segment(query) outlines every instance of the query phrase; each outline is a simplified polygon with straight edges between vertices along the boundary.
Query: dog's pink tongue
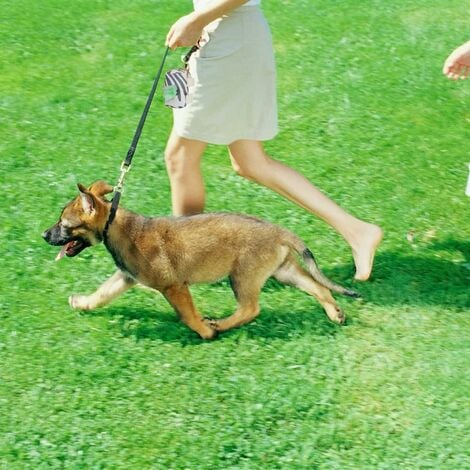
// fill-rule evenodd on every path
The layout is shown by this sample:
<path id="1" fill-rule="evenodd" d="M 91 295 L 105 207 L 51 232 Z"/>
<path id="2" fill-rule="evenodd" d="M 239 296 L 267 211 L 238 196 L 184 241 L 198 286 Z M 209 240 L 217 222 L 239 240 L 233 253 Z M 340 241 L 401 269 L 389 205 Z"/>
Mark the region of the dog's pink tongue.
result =
<path id="1" fill-rule="evenodd" d="M 66 253 L 67 245 L 64 245 L 61 249 L 59 253 L 57 255 L 55 259 L 55 261 L 58 261 L 64 257 Z"/>

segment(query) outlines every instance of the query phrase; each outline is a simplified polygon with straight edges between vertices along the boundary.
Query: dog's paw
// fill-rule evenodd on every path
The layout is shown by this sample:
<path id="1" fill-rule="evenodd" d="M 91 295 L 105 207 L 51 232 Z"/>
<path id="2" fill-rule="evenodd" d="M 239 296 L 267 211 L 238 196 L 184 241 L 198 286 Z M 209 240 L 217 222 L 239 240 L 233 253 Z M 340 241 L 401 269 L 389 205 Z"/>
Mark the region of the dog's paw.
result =
<path id="1" fill-rule="evenodd" d="M 89 297 L 84 295 L 71 295 L 68 300 L 71 308 L 79 310 L 91 310 L 92 308 L 89 301 Z"/>
<path id="2" fill-rule="evenodd" d="M 338 324 L 343 325 L 345 324 L 346 318 L 344 313 L 341 309 L 338 313 L 337 318 L 337 320 L 336 320 Z"/>
<path id="3" fill-rule="evenodd" d="M 338 305 L 334 304 L 330 304 L 332 305 L 325 306 L 325 310 L 328 317 L 331 321 L 337 324 L 342 325 L 345 323 L 345 315 L 341 308 Z"/>
<path id="4" fill-rule="evenodd" d="M 219 333 L 215 330 L 210 328 L 206 328 L 208 329 L 203 331 L 205 332 L 199 332 L 199 336 L 200 335 L 202 339 L 207 340 L 212 340 L 217 338 L 218 334 Z"/>
<path id="5" fill-rule="evenodd" d="M 335 315 L 330 319 L 336 323 L 340 325 L 343 325 L 345 322 L 345 315 L 341 308 L 337 307 L 335 309 Z"/>
<path id="6" fill-rule="evenodd" d="M 205 325 L 214 330 L 217 332 L 219 329 L 219 325 L 218 320 L 213 319 L 208 317 L 204 317 L 203 320 Z"/>

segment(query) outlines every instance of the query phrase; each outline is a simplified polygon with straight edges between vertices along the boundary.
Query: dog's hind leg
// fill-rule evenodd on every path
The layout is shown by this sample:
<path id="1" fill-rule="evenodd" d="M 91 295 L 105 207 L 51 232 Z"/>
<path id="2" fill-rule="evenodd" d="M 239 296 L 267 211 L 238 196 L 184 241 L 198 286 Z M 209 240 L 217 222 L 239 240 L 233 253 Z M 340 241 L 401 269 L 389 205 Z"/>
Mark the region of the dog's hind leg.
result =
<path id="1" fill-rule="evenodd" d="M 87 295 L 73 295 L 69 297 L 69 303 L 72 308 L 83 310 L 91 310 L 105 305 L 111 302 L 111 301 L 136 284 L 136 282 L 121 270 L 118 270 L 97 289 L 93 294 Z"/>
<path id="2" fill-rule="evenodd" d="M 323 286 L 313 279 L 311 275 L 301 267 L 297 261 L 293 256 L 289 255 L 285 261 L 273 275 L 279 281 L 283 283 L 295 286 L 313 296 L 317 299 L 324 309 L 329 319 L 336 323 L 342 324 L 345 320 L 344 314 L 333 297 L 329 289 Z"/>
<path id="3" fill-rule="evenodd" d="M 215 320 L 213 319 L 206 319 L 205 321 L 219 332 L 226 331 L 230 329 L 239 327 L 251 321 L 258 316 L 260 311 L 259 302 L 259 297 L 262 286 L 266 280 L 265 276 L 261 279 L 254 279 L 250 276 L 248 279 L 242 275 L 238 276 L 233 273 L 230 277 L 231 286 L 238 303 L 236 311 L 231 315 L 225 318 Z"/>
<path id="4" fill-rule="evenodd" d="M 225 318 L 215 320 L 207 318 L 206 322 L 218 331 L 226 331 L 230 329 L 239 327 L 251 321 L 260 314 L 259 298 L 261 290 L 266 281 L 288 255 L 288 247 L 279 247 L 279 249 L 267 250 L 259 246 L 250 252 L 246 252 L 244 256 L 238 259 L 237 267 L 230 273 L 230 280 L 231 286 L 237 301 L 237 309 L 233 314 Z M 259 262 L 259 252 L 263 253 L 262 258 L 262 262 Z"/>
<path id="5" fill-rule="evenodd" d="M 162 293 L 178 314 L 182 322 L 186 324 L 191 329 L 199 334 L 204 339 L 213 339 L 216 335 L 216 331 L 205 322 L 197 311 L 192 300 L 192 298 L 188 288 L 186 285 L 181 286 L 175 285 L 161 291 Z"/>

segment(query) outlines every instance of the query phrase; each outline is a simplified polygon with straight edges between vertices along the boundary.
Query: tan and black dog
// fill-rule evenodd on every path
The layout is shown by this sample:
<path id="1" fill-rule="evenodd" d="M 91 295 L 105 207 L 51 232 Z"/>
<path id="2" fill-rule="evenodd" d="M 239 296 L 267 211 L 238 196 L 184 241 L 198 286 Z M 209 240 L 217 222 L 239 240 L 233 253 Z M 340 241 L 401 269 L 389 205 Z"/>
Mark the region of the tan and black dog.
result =
<path id="1" fill-rule="evenodd" d="M 256 317 L 260 310 L 258 301 L 261 289 L 271 275 L 282 283 L 293 285 L 317 298 L 332 321 L 342 324 L 345 318 L 329 290 L 354 297 L 356 293 L 331 282 L 319 269 L 310 250 L 296 235 L 280 227 L 250 216 L 221 213 L 205 214 L 183 217 L 168 217 L 148 218 L 120 208 L 106 234 L 104 232 L 112 204 L 103 197 L 114 189 L 105 182 L 97 181 L 88 188 L 78 184 L 79 195 L 64 208 L 58 222 L 43 233 L 43 237 L 49 244 L 63 247 L 56 259 L 75 256 L 85 248 L 104 241 L 119 270 L 90 295 L 72 295 L 68 300 L 73 309 L 90 310 L 105 305 L 137 283 L 160 291 L 177 312 L 184 323 L 206 340 L 212 338 L 218 333 L 245 324 Z M 212 282 L 228 276 L 237 301 L 237 309 L 231 316 L 217 320 L 203 318 L 194 306 L 188 286 L 195 283 Z M 297 255 L 302 257 L 308 271 L 299 266 Z"/>

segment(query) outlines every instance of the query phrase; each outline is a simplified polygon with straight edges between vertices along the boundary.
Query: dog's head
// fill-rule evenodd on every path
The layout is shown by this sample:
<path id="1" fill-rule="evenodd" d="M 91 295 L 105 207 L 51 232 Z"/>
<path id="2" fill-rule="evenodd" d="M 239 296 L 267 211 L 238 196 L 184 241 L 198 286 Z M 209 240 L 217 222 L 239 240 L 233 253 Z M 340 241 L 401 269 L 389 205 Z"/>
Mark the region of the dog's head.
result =
<path id="1" fill-rule="evenodd" d="M 83 249 L 101 242 L 103 238 L 103 231 L 109 214 L 110 203 L 103 197 L 113 191 L 113 187 L 103 181 L 95 181 L 88 189 L 78 183 L 79 194 L 76 198 L 69 202 L 62 211 L 59 221 L 54 225 L 45 231 L 42 235 L 46 242 L 55 246 L 63 246 L 56 258 L 57 261 L 65 256 L 72 257 L 80 253 Z"/>

